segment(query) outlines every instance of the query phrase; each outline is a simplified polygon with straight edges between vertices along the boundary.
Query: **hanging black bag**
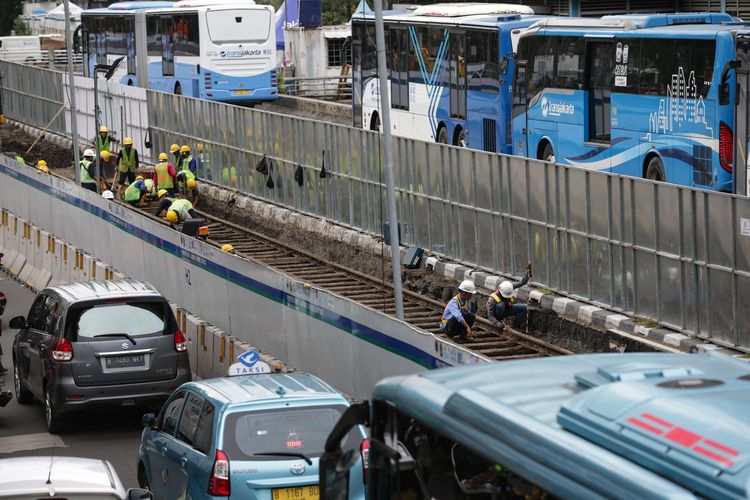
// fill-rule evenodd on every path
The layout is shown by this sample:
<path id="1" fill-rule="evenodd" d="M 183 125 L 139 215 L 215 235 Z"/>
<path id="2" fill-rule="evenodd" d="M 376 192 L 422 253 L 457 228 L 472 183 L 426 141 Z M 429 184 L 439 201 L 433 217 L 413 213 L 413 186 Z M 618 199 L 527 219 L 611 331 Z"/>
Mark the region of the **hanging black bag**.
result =
<path id="1" fill-rule="evenodd" d="M 323 150 L 322 153 L 322 160 L 321 169 L 319 175 L 320 178 L 326 178 L 327 174 L 325 166 L 325 150 Z"/>
<path id="2" fill-rule="evenodd" d="M 304 171 L 301 165 L 302 164 L 298 164 L 294 172 L 294 178 L 295 182 L 300 186 L 298 187 L 303 187 L 304 183 Z"/>
<path id="3" fill-rule="evenodd" d="M 266 155 L 264 154 L 257 164 L 255 168 L 256 170 L 264 175 L 268 175 L 269 167 L 269 161 Z"/>

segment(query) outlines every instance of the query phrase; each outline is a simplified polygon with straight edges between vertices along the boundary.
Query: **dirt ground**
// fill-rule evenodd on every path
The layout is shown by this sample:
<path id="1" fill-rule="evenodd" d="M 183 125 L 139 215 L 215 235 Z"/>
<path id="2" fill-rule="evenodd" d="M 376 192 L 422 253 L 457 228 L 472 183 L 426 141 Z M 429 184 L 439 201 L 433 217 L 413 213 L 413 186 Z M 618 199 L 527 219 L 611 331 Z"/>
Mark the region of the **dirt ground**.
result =
<path id="1" fill-rule="evenodd" d="M 340 263 L 364 273 L 391 281 L 391 266 L 389 258 L 373 254 L 343 242 L 314 233 L 304 232 L 274 220 L 261 219 L 223 202 L 202 198 L 199 208 L 216 216 L 256 231 L 295 247 L 307 250 L 320 258 Z M 532 308 L 529 317 L 529 334 L 577 352 L 643 351 L 651 349 L 636 343 L 624 344 L 610 335 L 560 317 L 555 312 Z M 35 165 L 39 159 L 45 159 L 53 172 L 70 178 L 74 176 L 72 151 L 40 139 L 28 153 L 27 150 L 36 138 L 27 134 L 18 127 L 6 123 L 0 127 L 3 153 L 20 153 L 29 165 Z M 458 283 L 422 269 L 411 270 L 403 269 L 402 282 L 406 289 L 426 295 L 438 301 L 447 302 L 456 292 Z M 485 315 L 485 304 L 488 297 L 482 294 L 477 294 L 476 300 L 480 317 Z M 522 331 L 526 330 L 525 321 L 515 327 Z"/>

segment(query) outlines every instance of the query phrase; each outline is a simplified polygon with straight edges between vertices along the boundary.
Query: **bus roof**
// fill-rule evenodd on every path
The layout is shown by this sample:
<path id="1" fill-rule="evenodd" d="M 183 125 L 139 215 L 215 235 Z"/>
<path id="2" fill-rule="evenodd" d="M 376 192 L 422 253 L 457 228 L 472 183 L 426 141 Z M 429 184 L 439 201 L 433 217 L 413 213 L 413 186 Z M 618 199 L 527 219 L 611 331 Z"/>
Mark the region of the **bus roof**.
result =
<path id="1" fill-rule="evenodd" d="M 393 10 L 384 12 L 384 23 L 425 24 L 433 24 L 445 26 L 470 26 L 484 28 L 505 28 L 510 29 L 525 28 L 545 18 L 541 16 L 532 16 L 516 14 L 510 14 L 491 16 L 481 15 L 445 17 L 431 16 L 416 16 L 412 10 Z M 356 21 L 374 22 L 374 14 L 357 12 L 351 18 Z"/>
<path id="2" fill-rule="evenodd" d="M 508 467 L 550 475 L 550 468 L 564 471 L 564 477 L 591 483 L 597 477 L 619 486 L 656 481 L 650 488 L 683 487 L 707 497 L 746 498 L 750 490 L 750 364 L 721 354 L 694 354 L 635 353 L 631 354 L 595 354 L 509 362 L 466 368 L 444 369 L 411 376 L 388 379 L 375 386 L 374 397 L 387 400 L 454 440 L 477 449 Z M 565 468 L 561 462 L 576 464 L 577 468 Z M 654 496 L 668 491 L 653 489 Z"/>
<path id="3" fill-rule="evenodd" d="M 168 8 L 173 6 L 175 2 L 165 1 L 134 1 L 130 2 L 117 2 L 110 5 L 104 9 L 93 9 L 96 10 L 140 10 L 156 8 Z"/>

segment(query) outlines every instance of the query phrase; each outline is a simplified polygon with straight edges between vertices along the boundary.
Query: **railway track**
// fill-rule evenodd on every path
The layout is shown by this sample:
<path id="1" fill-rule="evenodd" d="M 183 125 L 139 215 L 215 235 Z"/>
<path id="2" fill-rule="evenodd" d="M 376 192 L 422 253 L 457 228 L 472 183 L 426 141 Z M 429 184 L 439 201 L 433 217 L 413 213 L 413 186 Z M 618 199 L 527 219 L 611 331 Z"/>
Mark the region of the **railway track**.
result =
<path id="1" fill-rule="evenodd" d="M 207 242 L 218 247 L 228 243 L 232 245 L 238 255 L 275 269 L 316 287 L 333 292 L 389 315 L 396 315 L 392 284 L 341 264 L 318 257 L 308 251 L 279 242 L 270 237 L 202 211 L 195 210 L 208 224 L 209 234 Z M 506 326 L 503 332 L 498 334 L 486 318 L 478 317 L 474 327 L 474 340 L 465 342 L 455 339 L 451 341 L 497 361 L 575 354 L 567 350 Z M 404 290 L 404 321 L 441 338 L 447 338 L 437 326 L 445 304 L 429 297 L 409 290 Z M 168 221 L 153 216 L 154 204 L 135 207 L 122 203 L 130 209 L 168 226 Z"/>

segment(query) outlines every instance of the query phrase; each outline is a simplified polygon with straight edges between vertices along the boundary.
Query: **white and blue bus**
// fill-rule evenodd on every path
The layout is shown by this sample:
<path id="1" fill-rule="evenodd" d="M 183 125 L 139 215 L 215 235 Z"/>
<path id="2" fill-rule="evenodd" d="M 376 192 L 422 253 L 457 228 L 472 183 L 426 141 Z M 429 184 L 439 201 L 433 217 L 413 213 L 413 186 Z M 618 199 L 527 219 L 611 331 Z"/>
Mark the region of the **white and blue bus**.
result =
<path id="1" fill-rule="evenodd" d="M 735 151 L 744 152 L 747 143 L 736 136 L 736 105 L 739 99 L 736 82 L 737 59 L 749 48 L 742 32 L 748 32 L 737 19 L 725 14 L 671 14 L 607 16 L 600 19 L 551 18 L 541 21 L 522 35 L 518 43 L 513 101 L 513 153 L 569 165 L 713 190 L 745 193 L 745 185 L 734 186 L 737 167 L 744 172 L 746 163 L 735 161 Z"/>
<path id="2" fill-rule="evenodd" d="M 93 75 L 95 64 L 110 64 L 118 57 L 125 57 L 125 64 L 121 64 L 116 74 L 120 83 L 141 86 L 160 91 L 225 102 L 253 102 L 273 100 L 278 97 L 275 45 L 274 12 L 273 7 L 257 5 L 247 0 L 185 0 L 176 3 L 145 1 L 116 3 L 104 8 L 84 11 L 81 16 L 81 27 L 83 34 L 84 76 Z"/>
<path id="3" fill-rule="evenodd" d="M 371 400 L 351 405 L 330 433 L 320 463 L 321 500 L 347 500 L 347 481 L 361 480 L 357 468 L 359 450 L 342 451 L 348 431 L 363 423 L 372 429 L 368 445 L 367 497 L 373 499 L 405 498 L 417 500 L 596 498 L 627 499 L 747 499 L 750 495 L 750 419 L 750 363 L 723 354 L 607 353 L 512 361 L 467 367 L 441 369 L 419 374 L 385 379 L 375 386 Z"/>
<path id="4" fill-rule="evenodd" d="M 387 11 L 384 16 L 392 127 L 394 134 L 415 139 L 469 147 L 486 151 L 511 153 L 510 113 L 512 76 L 514 71 L 513 45 L 522 30 L 541 18 L 530 16 L 534 11 L 526 6 L 515 4 L 435 4 L 404 11 Z M 358 12 L 352 17 L 353 115 L 354 126 L 379 131 L 381 110 L 377 66 L 374 15 Z"/>

